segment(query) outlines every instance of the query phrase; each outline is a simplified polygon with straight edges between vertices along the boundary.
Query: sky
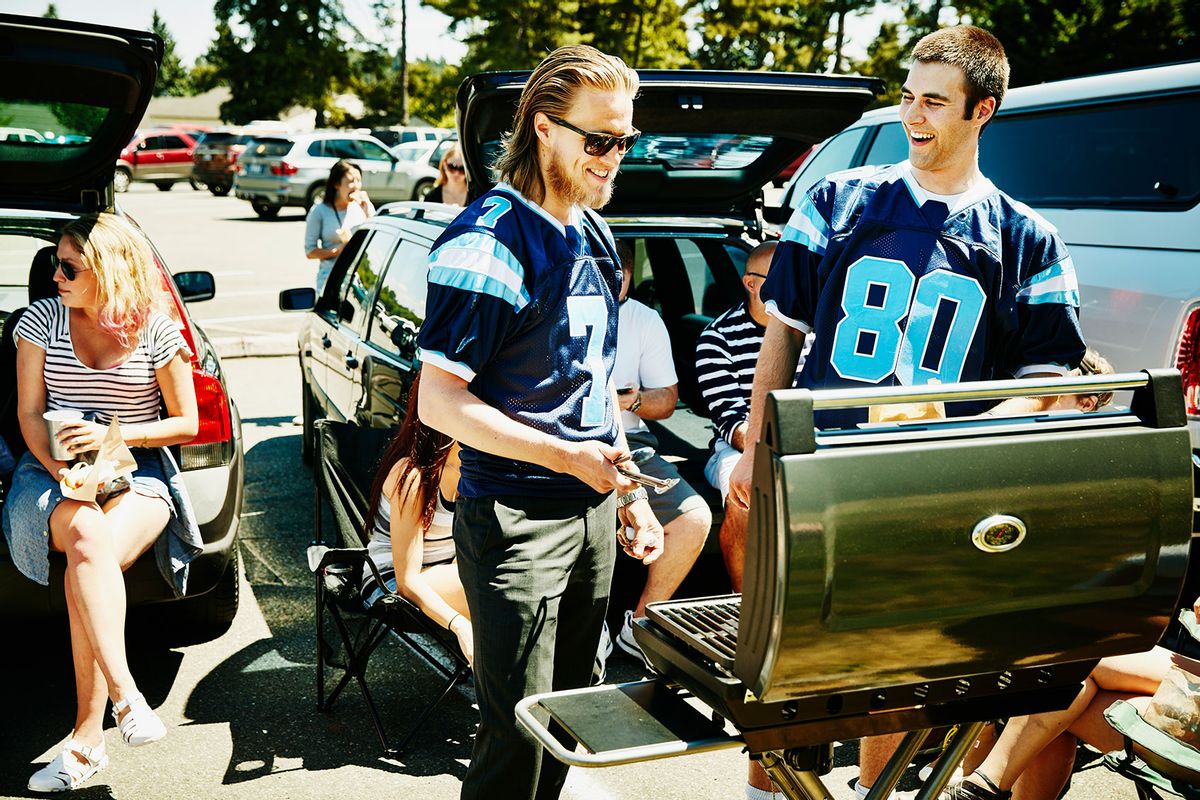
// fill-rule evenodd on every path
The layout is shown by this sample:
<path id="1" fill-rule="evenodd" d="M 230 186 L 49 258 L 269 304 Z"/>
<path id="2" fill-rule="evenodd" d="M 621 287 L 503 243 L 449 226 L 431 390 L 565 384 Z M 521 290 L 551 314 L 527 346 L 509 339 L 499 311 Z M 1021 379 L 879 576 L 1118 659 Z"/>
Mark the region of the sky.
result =
<path id="1" fill-rule="evenodd" d="M 54 0 L 60 17 L 130 28 L 148 29 L 154 9 L 158 11 L 176 42 L 176 51 L 185 64 L 191 64 L 206 51 L 214 35 L 215 26 L 211 0 Z M 448 31 L 449 17 L 420 4 L 419 0 L 408 0 L 409 18 L 409 59 L 440 58 L 456 64 L 465 54 L 467 47 Z M 867 43 L 877 34 L 881 20 L 898 16 L 898 12 L 889 3 L 882 3 L 880 9 L 867 15 L 852 15 L 848 21 L 848 53 L 857 56 L 864 55 Z M 368 38 L 382 43 L 386 37 L 376 26 L 370 10 L 370 0 L 343 0 L 346 16 Z M 50 0 L 0 0 L 0 8 L 9 13 L 42 15 Z"/>
<path id="2" fill-rule="evenodd" d="M 176 52 L 185 64 L 191 64 L 206 51 L 215 34 L 211 0 L 54 0 L 59 17 L 137 29 L 149 29 L 153 11 L 157 10 L 176 42 Z M 408 40 L 410 60 L 431 57 L 458 63 L 465 54 L 467 47 L 448 32 L 449 17 L 425 7 L 416 0 L 408 0 L 409 18 Z M 344 10 L 349 20 L 368 38 L 381 43 L 385 38 L 375 25 L 370 9 L 370 0 L 343 0 Z M 0 6 L 5 12 L 41 16 L 45 11 L 50 0 L 0 0 Z"/>

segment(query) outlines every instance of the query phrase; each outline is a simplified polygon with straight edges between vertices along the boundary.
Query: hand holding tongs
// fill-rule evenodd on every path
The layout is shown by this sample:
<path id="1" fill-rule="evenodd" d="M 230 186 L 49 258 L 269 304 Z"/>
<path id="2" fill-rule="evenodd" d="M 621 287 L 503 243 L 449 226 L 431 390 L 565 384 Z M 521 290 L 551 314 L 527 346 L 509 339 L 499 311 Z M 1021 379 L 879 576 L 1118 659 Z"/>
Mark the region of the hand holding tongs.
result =
<path id="1" fill-rule="evenodd" d="M 679 478 L 665 479 L 656 478 L 645 474 L 631 471 L 624 467 L 623 463 L 632 459 L 629 454 L 622 454 L 612 462 L 619 473 L 638 484 L 652 489 L 657 494 L 663 494 L 679 483 Z"/>

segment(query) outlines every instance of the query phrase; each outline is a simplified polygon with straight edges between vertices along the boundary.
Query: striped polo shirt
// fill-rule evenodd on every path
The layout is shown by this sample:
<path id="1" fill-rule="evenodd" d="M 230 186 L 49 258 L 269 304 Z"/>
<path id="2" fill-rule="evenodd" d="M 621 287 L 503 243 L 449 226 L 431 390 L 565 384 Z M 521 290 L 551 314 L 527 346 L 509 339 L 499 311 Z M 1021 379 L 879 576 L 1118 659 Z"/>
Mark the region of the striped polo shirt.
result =
<path id="1" fill-rule="evenodd" d="M 47 410 L 69 409 L 95 413 L 96 422 L 108 424 L 116 413 L 123 423 L 142 423 L 160 420 L 161 394 L 155 371 L 169 363 L 176 353 L 182 351 L 186 359 L 191 355 L 177 324 L 162 312 L 154 312 L 140 331 L 136 347 L 124 362 L 109 369 L 94 369 L 82 363 L 75 354 L 71 336 L 69 311 L 58 298 L 49 298 L 32 303 L 18 321 L 15 335 L 46 351 L 44 372 Z"/>

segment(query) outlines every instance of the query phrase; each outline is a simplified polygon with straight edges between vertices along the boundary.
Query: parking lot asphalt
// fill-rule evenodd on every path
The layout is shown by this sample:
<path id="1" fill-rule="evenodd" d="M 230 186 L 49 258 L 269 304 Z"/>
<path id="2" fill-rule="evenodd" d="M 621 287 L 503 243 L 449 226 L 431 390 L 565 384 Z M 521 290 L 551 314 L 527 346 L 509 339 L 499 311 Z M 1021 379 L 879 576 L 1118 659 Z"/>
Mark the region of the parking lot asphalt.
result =
<path id="1" fill-rule="evenodd" d="M 174 271 L 205 268 L 217 274 L 218 299 L 192 307 L 213 338 L 273 337 L 282 357 L 225 358 L 224 367 L 242 419 L 246 462 L 246 496 L 240 532 L 242 566 L 241 607 L 230 631 L 214 642 L 174 647 L 169 617 L 138 614 L 130 621 L 130 658 L 142 689 L 170 727 L 167 739 L 136 751 L 125 746 L 114 729 L 106 731 L 111 766 L 74 795 L 81 798 L 274 800 L 355 796 L 411 796 L 441 800 L 455 799 L 467 764 L 476 713 L 469 686 L 452 693 L 401 760 L 383 760 L 356 687 L 351 686 L 330 714 L 316 711 L 314 686 L 313 587 L 304 556 L 313 534 L 312 474 L 299 460 L 299 380 L 294 333 L 300 317 L 272 311 L 278 289 L 302 284 L 315 273 L 302 256 L 303 219 L 296 210 L 274 222 L 257 222 L 246 203 L 177 187 L 170 194 L 137 185 L 122 199 L 146 229 Z M 0 745 L 0 797 L 30 797 L 24 786 L 29 774 L 50 758 L 72 724 L 74 697 L 64 619 L 10 631 L 0 673 L 7 691 Z M 743 797 L 745 758 L 733 750 L 604 770 L 573 769 L 563 796 L 569 800 L 626 798 L 738 800 Z M 371 661 L 370 684 L 393 735 L 403 732 L 417 704 L 423 701 L 437 676 L 399 642 L 387 642 Z M 1132 786 L 1091 762 L 1073 781 L 1067 800 L 1101 800 L 1136 797 Z M 852 800 L 857 746 L 852 742 L 836 746 L 834 771 L 824 780 L 836 800 Z M 632 660 L 614 660 L 609 668 L 610 681 L 635 680 L 642 674 Z M 917 788 L 910 773 L 901 788 Z M 229 317 L 260 317 L 235 323 Z"/>

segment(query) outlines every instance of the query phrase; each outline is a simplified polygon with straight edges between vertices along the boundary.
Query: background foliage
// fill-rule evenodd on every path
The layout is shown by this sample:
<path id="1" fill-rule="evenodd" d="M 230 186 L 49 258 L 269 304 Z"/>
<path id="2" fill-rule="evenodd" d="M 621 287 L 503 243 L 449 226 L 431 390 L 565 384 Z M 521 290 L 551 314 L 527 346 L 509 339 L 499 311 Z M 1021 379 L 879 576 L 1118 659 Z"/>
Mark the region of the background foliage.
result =
<path id="1" fill-rule="evenodd" d="M 318 125 L 394 123 L 409 114 L 433 125 L 453 125 L 455 91 L 463 76 L 481 70 L 531 68 L 556 46 L 583 42 L 620 56 L 636 68 L 763 69 L 818 72 L 858 72 L 883 78 L 889 90 L 878 104 L 894 103 L 907 70 L 905 55 L 917 39 L 940 26 L 965 22 L 980 24 L 997 35 L 1008 50 L 1014 86 L 1152 64 L 1200 58 L 1200 1 L 1187 0 L 909 0 L 888 4 L 870 0 L 369 0 L 384 41 L 367 39 L 346 19 L 342 0 L 215 0 L 216 36 L 207 54 L 188 70 L 179 61 L 170 32 L 155 13 L 154 28 L 168 44 L 158 94 L 189 94 L 225 84 L 233 96 L 222 108 L 223 117 L 232 122 L 275 117 L 294 104 L 317 109 Z M 407 59 L 402 23 L 409 3 L 422 2 L 450 17 L 449 30 L 468 46 L 462 64 Z M 847 24 L 853 17 L 884 9 L 893 11 L 874 37 L 848 48 Z M 350 118 L 331 101 L 340 93 L 356 94 L 365 108 L 360 118 Z"/>

